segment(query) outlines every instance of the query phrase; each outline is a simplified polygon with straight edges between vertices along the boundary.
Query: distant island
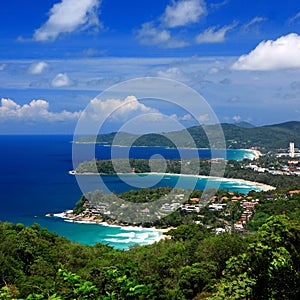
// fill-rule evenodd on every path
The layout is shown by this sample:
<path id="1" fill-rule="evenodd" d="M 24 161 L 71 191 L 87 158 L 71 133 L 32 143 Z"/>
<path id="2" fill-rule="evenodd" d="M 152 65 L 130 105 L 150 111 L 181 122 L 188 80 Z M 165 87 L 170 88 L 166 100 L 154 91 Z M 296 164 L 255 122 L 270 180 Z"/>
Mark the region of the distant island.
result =
<path id="1" fill-rule="evenodd" d="M 300 146 L 300 122 L 296 121 L 291 121 L 285 123 L 270 125 L 253 127 L 248 124 L 229 124 L 225 123 L 221 124 L 224 133 L 227 149 L 247 149 L 254 148 L 259 150 L 264 153 L 280 149 L 286 149 L 291 141 Z M 97 143 L 111 146 L 117 133 L 118 135 L 119 144 L 123 146 L 158 146 L 176 148 L 172 141 L 176 141 L 176 147 L 183 147 L 190 148 L 196 146 L 198 148 L 207 148 L 218 147 L 218 145 L 210 145 L 205 132 L 209 131 L 213 135 L 219 128 L 219 126 L 213 125 L 205 125 L 201 126 L 196 126 L 186 129 L 193 139 L 194 144 L 192 146 L 191 141 L 187 140 L 182 131 L 177 131 L 158 134 L 154 133 L 147 134 L 140 136 L 124 132 L 101 134 L 97 136 L 83 136 L 76 139 L 73 143 Z"/>

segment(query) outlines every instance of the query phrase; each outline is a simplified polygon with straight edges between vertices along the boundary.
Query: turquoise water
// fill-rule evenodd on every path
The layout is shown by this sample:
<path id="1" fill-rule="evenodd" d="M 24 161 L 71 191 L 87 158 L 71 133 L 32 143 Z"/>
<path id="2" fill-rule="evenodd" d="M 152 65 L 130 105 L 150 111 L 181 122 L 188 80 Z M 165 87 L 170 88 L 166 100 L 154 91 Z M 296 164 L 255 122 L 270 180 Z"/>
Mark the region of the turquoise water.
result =
<path id="1" fill-rule="evenodd" d="M 83 185 L 87 192 L 97 190 L 97 189 L 102 190 L 108 189 L 108 192 L 112 192 L 119 193 L 133 189 L 152 187 L 176 187 L 184 189 L 194 189 L 203 190 L 206 188 L 223 189 L 221 190 L 236 191 L 245 194 L 252 190 L 261 191 L 261 187 L 253 183 L 245 181 L 239 181 L 232 179 L 220 178 L 222 179 L 201 177 L 197 178 L 195 176 L 168 174 L 151 174 L 144 175 L 133 174 L 109 175 L 99 177 L 98 175 L 77 175 L 79 181 Z"/>
<path id="2" fill-rule="evenodd" d="M 99 243 L 110 245 L 117 249 L 125 250 L 136 244 L 145 245 L 157 241 L 162 234 L 161 232 L 155 229 L 148 229 L 137 227 L 104 226 L 100 224 L 67 222 L 60 218 L 56 217 L 36 216 L 33 220 L 52 232 L 55 232 L 60 235 L 66 237 L 70 240 L 76 242 L 86 245 L 92 245 Z M 34 223 L 31 217 L 19 217 L 17 220 L 28 225 Z"/>
<path id="3" fill-rule="evenodd" d="M 0 136 L 0 160 L 1 164 L 0 181 L 0 220 L 30 225 L 36 222 L 54 232 L 71 240 L 85 244 L 106 243 L 119 249 L 126 249 L 135 243 L 144 244 L 154 241 L 159 237 L 160 232 L 154 230 L 102 226 L 94 224 L 79 224 L 66 222 L 59 218 L 46 217 L 46 213 L 58 213 L 73 208 L 76 201 L 80 199 L 82 193 L 77 183 L 75 176 L 69 175 L 69 171 L 73 169 L 72 156 L 72 136 L 61 135 L 57 136 L 26 136 Z M 167 159 L 178 158 L 178 152 L 174 149 L 168 149 L 157 147 L 138 147 L 131 149 L 130 157 L 143 158 L 148 158 L 155 154 L 161 154 Z M 111 190 L 118 191 L 128 190 L 130 187 L 116 176 L 106 176 L 104 181 Z M 236 190 L 246 193 L 250 189 L 258 187 L 232 181 L 223 181 L 221 187 L 225 189 Z M 240 159 L 251 156 L 251 152 L 240 150 L 227 150 L 227 157 L 231 159 Z M 97 158 L 109 159 L 111 147 L 97 145 L 96 150 Z M 179 178 L 175 176 L 167 175 L 156 185 L 174 186 Z M 200 157 L 209 157 L 210 150 L 199 150 Z M 194 150 L 185 150 L 186 158 L 193 157 Z M 185 177 L 181 184 L 189 185 L 190 180 Z M 205 180 L 199 180 L 197 184 L 198 188 L 205 184 Z M 119 154 L 121 158 L 126 148 L 120 147 Z M 153 173 L 147 180 L 157 180 Z M 93 181 L 88 184 L 93 185 Z"/>

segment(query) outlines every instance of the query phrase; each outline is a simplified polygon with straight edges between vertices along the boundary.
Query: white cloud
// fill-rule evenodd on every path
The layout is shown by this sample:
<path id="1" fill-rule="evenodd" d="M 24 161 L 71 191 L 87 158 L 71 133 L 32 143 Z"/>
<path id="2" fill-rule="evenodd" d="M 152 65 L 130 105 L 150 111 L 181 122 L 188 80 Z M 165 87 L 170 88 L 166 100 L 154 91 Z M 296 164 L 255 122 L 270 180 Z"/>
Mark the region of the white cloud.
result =
<path id="1" fill-rule="evenodd" d="M 213 67 L 209 69 L 208 73 L 211 74 L 218 74 L 220 72 L 219 68 L 215 67 Z"/>
<path id="2" fill-rule="evenodd" d="M 96 98 L 91 100 L 87 110 L 85 112 L 85 116 L 91 117 L 94 120 L 103 120 L 107 118 L 111 118 L 111 120 L 117 121 L 124 121 L 136 114 L 143 113 L 156 113 L 156 110 L 146 106 L 138 101 L 138 99 L 134 96 L 129 96 L 124 99 L 108 99 L 104 101 L 100 99 Z"/>
<path id="3" fill-rule="evenodd" d="M 215 27 L 211 27 L 207 29 L 202 33 L 196 36 L 196 42 L 200 44 L 203 43 L 221 43 L 225 41 L 225 36 L 228 31 L 233 29 L 237 24 L 238 23 L 234 23 L 232 24 L 227 26 L 221 27 L 223 28 L 218 29 Z"/>
<path id="4" fill-rule="evenodd" d="M 66 73 L 60 73 L 55 76 L 51 83 L 52 87 L 57 87 L 57 88 L 70 86 L 71 85 L 73 84 L 72 80 L 70 79 Z"/>
<path id="5" fill-rule="evenodd" d="M 175 114 L 173 114 L 169 117 L 172 119 L 178 121 L 192 121 L 193 119 L 193 118 L 190 114 L 186 114 L 182 116 L 178 116 Z"/>
<path id="6" fill-rule="evenodd" d="M 126 98 L 122 99 L 115 98 L 103 100 L 96 98 L 92 100 L 87 108 L 82 114 L 80 121 L 79 131 L 86 132 L 90 132 L 94 130 L 99 130 L 98 126 L 105 123 L 110 124 L 113 129 L 115 125 L 122 126 L 120 130 L 133 133 L 142 133 L 157 132 L 177 130 L 182 129 L 180 122 L 193 122 L 193 118 L 188 114 L 178 116 L 175 114 L 165 114 L 152 107 L 146 105 L 142 103 L 134 96 L 127 96 Z"/>
<path id="7" fill-rule="evenodd" d="M 181 70 L 177 67 L 170 67 L 172 68 L 168 68 L 165 70 L 161 70 L 157 72 L 157 76 L 161 77 L 175 80 L 179 80 L 183 81 L 186 80 L 186 77 Z"/>
<path id="8" fill-rule="evenodd" d="M 0 67 L 0 71 L 2 71 L 6 68 L 6 64 L 1 64 Z"/>
<path id="9" fill-rule="evenodd" d="M 201 16 L 206 14 L 205 2 L 201 0 L 182 0 L 184 1 L 173 2 L 172 5 L 168 5 L 163 16 L 162 17 L 162 21 L 168 28 L 172 28 L 180 26 L 184 26 L 198 22 Z"/>
<path id="10" fill-rule="evenodd" d="M 288 22 L 290 24 L 294 23 L 296 20 L 300 18 L 300 12 L 298 12 L 298 13 L 289 19 Z"/>
<path id="11" fill-rule="evenodd" d="M 247 23 L 242 27 L 242 31 L 246 33 L 247 32 L 248 32 L 250 27 L 254 25 L 267 20 L 266 18 L 260 17 L 256 17 L 254 18 Z"/>
<path id="12" fill-rule="evenodd" d="M 28 71 L 30 74 L 34 74 L 35 75 L 43 73 L 43 72 L 48 66 L 49 65 L 45 62 L 43 61 L 39 61 L 41 62 L 34 63 L 30 65 Z"/>
<path id="13" fill-rule="evenodd" d="M 75 120 L 79 118 L 81 112 L 71 112 L 64 110 L 60 112 L 49 112 L 49 103 L 44 100 L 32 100 L 30 103 L 22 105 L 17 104 L 14 100 L 2 98 L 1 100 L 0 113 L 0 122 L 7 121 L 26 121 L 24 120 L 31 121 L 62 121 Z"/>
<path id="14" fill-rule="evenodd" d="M 137 31 L 137 37 L 140 41 L 142 44 L 149 45 L 161 45 L 162 47 L 169 48 L 178 48 L 186 46 L 187 44 L 186 42 L 177 40 L 173 38 L 172 37 L 170 31 L 166 29 L 160 28 L 155 27 L 153 22 L 149 22 L 143 24 L 140 30 Z"/>
<path id="15" fill-rule="evenodd" d="M 163 15 L 153 21 L 142 24 L 141 28 L 135 32 L 138 38 L 142 44 L 151 45 L 158 45 L 164 48 L 179 48 L 184 47 L 190 44 L 180 38 L 174 38 L 174 28 L 182 26 L 187 26 L 194 23 L 198 23 L 201 16 L 206 14 L 206 8 L 204 0 L 181 0 L 176 2 L 172 0 L 172 4 L 167 6 Z"/>
<path id="16" fill-rule="evenodd" d="M 160 30 L 154 27 L 152 22 L 148 22 L 143 24 L 141 29 L 138 32 L 138 37 L 144 45 L 145 44 L 158 44 L 162 43 L 167 42 L 170 40 L 171 36 L 170 37 L 170 32 L 164 29 Z"/>
<path id="17" fill-rule="evenodd" d="M 209 115 L 207 114 L 201 114 L 203 115 L 199 115 L 198 118 L 197 118 L 200 123 L 205 123 L 209 121 L 210 119 Z"/>
<path id="18" fill-rule="evenodd" d="M 223 6 L 228 4 L 229 0 L 224 0 L 224 1 L 216 3 L 211 3 L 210 6 L 213 10 L 216 10 L 222 7 Z"/>
<path id="19" fill-rule="evenodd" d="M 234 115 L 236 116 L 232 116 L 234 117 L 232 118 L 234 122 L 239 122 L 241 120 L 241 116 L 239 115 Z"/>
<path id="20" fill-rule="evenodd" d="M 243 55 L 232 65 L 232 68 L 238 70 L 261 70 L 263 71 L 279 69 L 300 68 L 300 36 L 292 32 L 291 34 L 281 37 L 274 41 L 272 40 L 263 41 L 252 51 L 249 54 Z"/>
<path id="21" fill-rule="evenodd" d="M 65 33 L 70 33 L 77 30 L 83 30 L 93 26 L 99 27 L 101 25 L 97 15 L 97 11 L 100 4 L 100 0 L 62 0 L 61 2 L 56 4 L 51 8 L 50 12 L 50 16 L 46 23 L 36 30 L 34 34 L 34 39 L 37 41 L 42 41 L 55 40 L 60 34 Z"/>

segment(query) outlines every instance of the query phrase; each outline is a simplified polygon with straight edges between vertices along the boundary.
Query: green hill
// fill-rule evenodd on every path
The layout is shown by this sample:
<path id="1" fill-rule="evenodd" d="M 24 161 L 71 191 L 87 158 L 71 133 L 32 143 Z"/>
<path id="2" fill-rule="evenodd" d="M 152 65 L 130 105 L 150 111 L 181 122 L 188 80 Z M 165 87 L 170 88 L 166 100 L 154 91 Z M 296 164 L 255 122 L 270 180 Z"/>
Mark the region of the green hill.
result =
<path id="1" fill-rule="evenodd" d="M 300 122 L 294 121 L 284 123 L 257 127 L 242 127 L 237 124 L 229 124 L 225 123 L 221 124 L 224 134 L 227 148 L 237 149 L 254 147 L 258 147 L 260 150 L 265 151 L 274 150 L 282 148 L 288 148 L 289 142 L 294 142 L 296 146 L 300 145 Z M 192 137 L 192 139 L 188 137 L 185 130 L 163 133 L 159 134 L 153 133 L 140 136 L 123 132 L 118 133 L 118 140 L 117 144 L 126 146 L 130 145 L 137 146 L 150 146 L 181 147 L 194 147 L 195 145 L 199 148 L 211 148 L 205 132 L 210 132 L 210 136 L 216 136 L 219 134 L 218 130 L 219 126 L 215 125 L 204 125 L 202 126 L 196 126 L 188 128 L 187 131 Z M 106 144 L 111 145 L 114 141 L 116 133 L 97 135 L 97 143 Z M 78 139 L 74 142 L 93 142 L 95 138 L 86 136 Z M 217 144 L 212 146 L 218 147 L 218 138 L 212 140 Z"/>

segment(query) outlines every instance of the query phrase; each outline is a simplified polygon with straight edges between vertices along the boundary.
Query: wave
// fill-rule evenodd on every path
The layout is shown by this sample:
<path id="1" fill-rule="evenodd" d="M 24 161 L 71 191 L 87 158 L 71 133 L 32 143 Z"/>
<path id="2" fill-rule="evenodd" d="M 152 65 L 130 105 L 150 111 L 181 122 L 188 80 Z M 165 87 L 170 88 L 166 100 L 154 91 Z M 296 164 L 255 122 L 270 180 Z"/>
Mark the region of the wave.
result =
<path id="1" fill-rule="evenodd" d="M 242 185 L 232 185 L 233 189 L 235 187 L 243 189 L 247 188 L 246 189 L 254 187 L 254 185 L 244 185 L 240 184 Z"/>
<path id="2" fill-rule="evenodd" d="M 136 234 L 133 232 L 129 232 L 127 233 L 111 234 L 108 236 L 115 237 L 126 237 L 131 238 L 135 237 Z"/>
<path id="3" fill-rule="evenodd" d="M 135 240 L 131 238 L 127 239 L 122 239 L 122 240 L 115 238 L 105 238 L 104 241 L 114 243 L 126 243 L 124 244 L 131 243 L 140 243 L 139 241 L 135 241 Z"/>
<path id="4" fill-rule="evenodd" d="M 103 240 L 108 242 L 115 243 L 120 243 L 124 244 L 123 243 L 127 244 L 130 243 L 144 245 L 144 244 L 148 244 L 148 242 L 146 240 L 137 238 L 120 239 L 117 238 L 106 238 Z"/>
<path id="5" fill-rule="evenodd" d="M 141 231 L 148 230 L 142 227 L 128 226 L 124 227 L 123 226 L 122 230 L 131 231 Z"/>
<path id="6" fill-rule="evenodd" d="M 70 220 L 71 222 L 75 222 L 81 224 L 95 224 L 95 222 L 93 221 L 76 221 Z"/>
<path id="7" fill-rule="evenodd" d="M 57 218 L 65 218 L 65 213 L 64 212 L 62 213 L 57 213 L 50 215 Z M 50 216 L 49 213 L 48 215 Z"/>
<path id="8" fill-rule="evenodd" d="M 111 235 L 109 235 L 110 237 L 104 239 L 104 241 L 112 243 L 123 243 L 127 244 L 130 243 L 144 245 L 153 243 L 159 240 L 161 236 L 158 232 L 156 234 L 146 233 L 148 232 L 141 233 L 130 232 L 126 233 L 122 233 Z"/>

